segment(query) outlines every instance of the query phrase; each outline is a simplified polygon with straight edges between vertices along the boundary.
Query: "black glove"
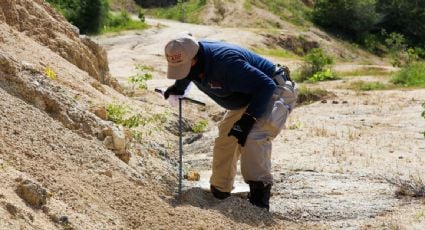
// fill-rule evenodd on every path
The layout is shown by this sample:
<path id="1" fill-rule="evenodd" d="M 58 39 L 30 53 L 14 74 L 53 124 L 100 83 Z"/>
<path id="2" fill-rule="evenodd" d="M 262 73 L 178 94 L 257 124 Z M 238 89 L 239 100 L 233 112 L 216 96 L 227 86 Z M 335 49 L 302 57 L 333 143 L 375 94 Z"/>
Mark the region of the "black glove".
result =
<path id="1" fill-rule="evenodd" d="M 283 70 L 284 76 L 287 78 L 284 80 L 288 80 L 292 82 L 290 70 L 287 66 L 279 64 L 276 65 L 281 68 Z"/>
<path id="2" fill-rule="evenodd" d="M 228 136 L 233 136 L 237 138 L 238 139 L 238 143 L 242 146 L 244 146 L 248 135 L 256 121 L 255 117 L 252 116 L 246 113 L 244 113 L 240 119 L 234 124 L 232 128 L 228 134 Z"/>
<path id="3" fill-rule="evenodd" d="M 182 90 L 178 89 L 175 85 L 171 85 L 173 86 L 168 87 L 166 91 L 164 93 L 164 98 L 167 99 L 171 95 L 176 95 L 180 96 L 185 94 L 184 90 Z"/>

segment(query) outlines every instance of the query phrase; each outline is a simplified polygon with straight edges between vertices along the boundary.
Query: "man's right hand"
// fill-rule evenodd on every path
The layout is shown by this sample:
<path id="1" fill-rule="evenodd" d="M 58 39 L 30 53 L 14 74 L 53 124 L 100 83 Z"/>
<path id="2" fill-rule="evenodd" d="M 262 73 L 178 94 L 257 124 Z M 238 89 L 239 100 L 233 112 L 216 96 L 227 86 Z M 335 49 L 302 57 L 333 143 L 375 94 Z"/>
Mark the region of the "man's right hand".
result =
<path id="1" fill-rule="evenodd" d="M 164 93 L 164 98 L 167 99 L 168 99 L 170 95 L 176 95 L 181 96 L 185 94 L 184 90 L 182 90 L 178 89 L 175 85 L 171 85 L 173 86 L 168 87 L 166 91 Z"/>

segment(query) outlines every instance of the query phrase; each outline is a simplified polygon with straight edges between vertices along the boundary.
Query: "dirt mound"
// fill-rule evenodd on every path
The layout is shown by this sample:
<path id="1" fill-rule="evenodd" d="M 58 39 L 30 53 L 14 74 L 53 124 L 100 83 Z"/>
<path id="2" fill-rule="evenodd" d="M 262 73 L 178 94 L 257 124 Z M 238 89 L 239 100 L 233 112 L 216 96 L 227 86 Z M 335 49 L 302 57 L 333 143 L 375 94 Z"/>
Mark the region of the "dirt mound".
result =
<path id="1" fill-rule="evenodd" d="M 26 36 L 47 47 L 51 50 L 86 72 L 91 76 L 104 84 L 112 86 L 116 89 L 120 89 L 115 79 L 110 77 L 106 54 L 103 49 L 89 39 L 84 37 L 80 37 L 77 28 L 66 22 L 64 18 L 53 10 L 45 1 L 41 0 L 28 1 L 28 0 L 6 0 L 0 2 L 0 21 L 6 24 L 19 32 L 23 32 Z"/>

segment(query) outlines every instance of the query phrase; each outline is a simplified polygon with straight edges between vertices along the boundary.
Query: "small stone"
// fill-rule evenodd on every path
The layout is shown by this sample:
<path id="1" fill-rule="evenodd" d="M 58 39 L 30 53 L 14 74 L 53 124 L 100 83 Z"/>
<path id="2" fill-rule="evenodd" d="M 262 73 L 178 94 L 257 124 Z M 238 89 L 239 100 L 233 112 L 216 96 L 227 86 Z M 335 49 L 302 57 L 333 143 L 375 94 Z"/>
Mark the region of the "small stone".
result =
<path id="1" fill-rule="evenodd" d="M 105 171 L 99 173 L 100 175 L 104 175 L 110 177 L 112 177 L 112 172 L 109 170 Z"/>
<path id="2" fill-rule="evenodd" d="M 398 159 L 403 159 L 404 157 L 403 156 L 399 156 Z"/>
<path id="3" fill-rule="evenodd" d="M 185 176 L 184 178 L 190 181 L 199 181 L 200 179 L 200 174 L 198 172 L 194 171 L 189 171 Z"/>
<path id="4" fill-rule="evenodd" d="M 41 208 L 43 212 L 43 213 L 48 214 L 50 210 L 49 207 L 48 207 L 45 205 L 44 204 Z"/>
<path id="5" fill-rule="evenodd" d="M 321 103 L 325 104 L 326 102 L 327 104 L 327 100 L 322 100 Z"/>
<path id="6" fill-rule="evenodd" d="M 115 154 L 119 159 L 128 164 L 129 161 L 131 156 L 130 152 L 126 151 L 118 153 Z"/>
<path id="7" fill-rule="evenodd" d="M 104 139 L 103 144 L 104 144 L 106 148 L 111 150 L 114 149 L 113 140 L 112 136 L 108 136 Z"/>
<path id="8" fill-rule="evenodd" d="M 18 209 L 16 208 L 17 207 L 9 203 L 6 204 L 6 209 L 12 216 L 16 216 L 17 212 L 18 214 Z"/>
<path id="9" fill-rule="evenodd" d="M 341 103 L 344 104 L 348 104 L 348 101 L 345 100 Z"/>
<path id="10" fill-rule="evenodd" d="M 62 216 L 60 218 L 59 216 L 58 222 L 61 224 L 65 224 L 63 225 L 69 224 L 69 218 L 66 216 Z"/>
<path id="11" fill-rule="evenodd" d="M 332 104 L 339 104 L 339 102 L 337 101 L 332 101 Z"/>
<path id="12" fill-rule="evenodd" d="M 20 197 L 27 203 L 35 208 L 40 208 L 47 203 L 47 191 L 39 185 L 34 183 L 33 182 L 29 180 L 25 180 L 18 185 L 16 192 L 18 195 Z"/>
<path id="13" fill-rule="evenodd" d="M 107 120 L 107 112 L 105 107 L 101 106 L 95 106 L 91 108 L 90 107 L 90 112 L 94 113 L 95 115 L 103 120 Z"/>

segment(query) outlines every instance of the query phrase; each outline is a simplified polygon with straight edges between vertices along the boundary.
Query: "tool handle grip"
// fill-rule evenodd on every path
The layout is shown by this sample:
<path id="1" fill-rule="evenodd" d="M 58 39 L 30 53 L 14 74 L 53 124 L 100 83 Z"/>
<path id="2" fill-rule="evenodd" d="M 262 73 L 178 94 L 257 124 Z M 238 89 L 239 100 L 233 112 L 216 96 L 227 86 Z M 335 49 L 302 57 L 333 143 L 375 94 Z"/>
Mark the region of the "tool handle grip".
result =
<path id="1" fill-rule="evenodd" d="M 179 100 L 183 101 L 185 100 L 198 105 L 205 106 L 207 105 L 203 102 L 187 97 L 179 97 Z M 164 95 L 164 91 L 158 88 L 155 88 L 154 91 L 163 95 Z"/>

